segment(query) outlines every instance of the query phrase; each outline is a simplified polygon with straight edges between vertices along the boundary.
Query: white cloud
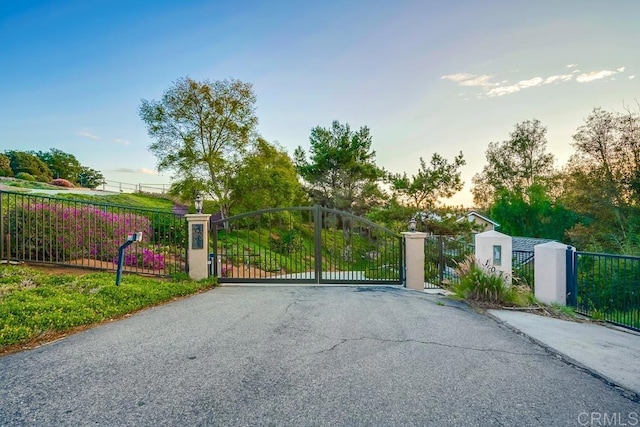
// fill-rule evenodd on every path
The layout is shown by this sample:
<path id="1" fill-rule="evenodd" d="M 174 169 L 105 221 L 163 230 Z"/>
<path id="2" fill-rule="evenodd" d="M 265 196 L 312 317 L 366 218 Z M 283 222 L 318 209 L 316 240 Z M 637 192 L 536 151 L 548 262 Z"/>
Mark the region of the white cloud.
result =
<path id="1" fill-rule="evenodd" d="M 144 174 L 158 175 L 158 171 L 151 169 L 144 168 L 140 168 L 139 170 L 138 168 L 138 172 Z"/>
<path id="2" fill-rule="evenodd" d="M 491 86 L 495 84 L 490 82 L 492 76 L 486 75 L 481 75 L 479 76 L 474 76 L 474 77 L 467 80 L 461 81 L 460 84 L 462 86 Z"/>
<path id="3" fill-rule="evenodd" d="M 502 96 L 505 95 L 515 93 L 523 89 L 539 86 L 546 83 L 544 78 L 538 77 L 520 81 L 514 85 L 504 86 L 500 86 L 493 88 L 487 92 L 487 96 L 490 97 Z"/>
<path id="4" fill-rule="evenodd" d="M 544 81 L 544 79 L 540 77 L 536 77 L 527 80 L 523 80 L 517 83 L 522 88 L 526 88 L 533 87 L 541 85 Z"/>
<path id="5" fill-rule="evenodd" d="M 81 130 L 76 132 L 76 133 L 78 136 L 85 137 L 91 139 L 96 140 L 100 139 L 97 135 L 93 134 L 86 130 Z"/>
<path id="6" fill-rule="evenodd" d="M 634 75 L 632 75 L 628 77 L 631 81 L 633 79 L 637 76 Z"/>
<path id="7" fill-rule="evenodd" d="M 561 82 L 568 81 L 572 80 L 573 76 L 572 74 L 566 74 L 562 75 L 555 75 L 547 77 L 544 83 L 545 84 L 550 84 L 556 82 Z"/>
<path id="8" fill-rule="evenodd" d="M 495 83 L 491 83 L 492 76 L 486 75 L 477 75 L 466 73 L 458 73 L 456 74 L 446 75 L 441 77 L 441 79 L 449 80 L 457 83 L 461 86 L 488 86 L 495 85 Z"/>
<path id="9" fill-rule="evenodd" d="M 118 144 L 125 145 L 130 145 L 130 141 L 123 139 L 116 138 L 115 140 L 114 138 L 114 142 Z"/>
<path id="10" fill-rule="evenodd" d="M 625 71 L 625 67 L 620 67 L 615 70 L 607 70 L 595 71 L 588 73 L 581 73 L 578 69 L 573 70 L 568 74 L 558 74 L 545 77 L 538 76 L 527 79 L 521 80 L 513 84 L 508 84 L 508 81 L 504 80 L 497 82 L 492 81 L 494 77 L 486 74 L 479 75 L 468 73 L 459 73 L 444 75 L 441 79 L 452 81 L 460 86 L 469 87 L 481 87 L 480 91 L 477 95 L 479 99 L 490 97 L 498 97 L 515 93 L 525 89 L 556 83 L 567 82 L 571 81 L 575 78 L 577 82 L 583 83 L 610 77 Z M 569 64 L 565 68 L 574 68 L 578 64 Z M 466 93 L 460 93 L 459 96 L 464 96 Z M 635 75 L 628 78 L 635 79 Z"/>
<path id="11" fill-rule="evenodd" d="M 502 96 L 504 95 L 511 94 L 517 92 L 521 90 L 521 88 L 516 85 L 510 85 L 512 86 L 507 86 L 497 87 L 492 89 L 487 92 L 487 96 L 492 97 Z"/>
<path id="12" fill-rule="evenodd" d="M 456 82 L 458 82 L 472 78 L 474 75 L 466 73 L 456 73 L 458 74 L 445 75 L 440 78 Z"/>
<path id="13" fill-rule="evenodd" d="M 577 76 L 576 81 L 581 83 L 590 82 L 596 80 L 602 79 L 620 73 L 624 72 L 625 67 L 621 67 L 616 70 L 609 70 L 593 71 L 589 73 L 584 73 Z"/>

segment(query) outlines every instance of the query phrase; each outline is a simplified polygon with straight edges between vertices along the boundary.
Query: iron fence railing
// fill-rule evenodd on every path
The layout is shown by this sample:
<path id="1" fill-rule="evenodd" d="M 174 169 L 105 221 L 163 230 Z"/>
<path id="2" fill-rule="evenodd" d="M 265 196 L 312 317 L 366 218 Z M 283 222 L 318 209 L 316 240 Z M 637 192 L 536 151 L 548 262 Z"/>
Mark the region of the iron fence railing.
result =
<path id="1" fill-rule="evenodd" d="M 535 279 L 534 274 L 535 270 L 534 265 L 534 251 L 514 250 L 512 252 L 512 271 L 514 279 L 514 283 L 529 286 L 533 293 L 535 289 L 534 285 Z"/>
<path id="2" fill-rule="evenodd" d="M 117 249 L 127 238 L 128 234 L 143 231 L 143 241 L 130 246 L 125 251 L 124 265 L 125 271 L 164 276 L 177 272 L 186 272 L 186 254 L 187 230 L 184 218 L 171 212 L 71 200 L 46 196 L 0 191 L 0 259 L 39 263 L 47 263 L 98 269 L 117 270 Z"/>
<path id="3" fill-rule="evenodd" d="M 575 295 L 568 295 L 568 300 L 570 304 L 575 306 L 577 312 L 588 316 L 632 329 L 640 331 L 640 257 L 568 251 L 568 290 L 570 294 L 573 290 Z"/>
<path id="4" fill-rule="evenodd" d="M 428 289 L 440 288 L 444 285 L 457 283 L 459 279 L 456 273 L 457 264 L 468 256 L 474 254 L 475 250 L 474 245 L 463 240 L 454 238 L 450 236 L 434 236 L 428 236 L 425 240 L 425 288 Z"/>

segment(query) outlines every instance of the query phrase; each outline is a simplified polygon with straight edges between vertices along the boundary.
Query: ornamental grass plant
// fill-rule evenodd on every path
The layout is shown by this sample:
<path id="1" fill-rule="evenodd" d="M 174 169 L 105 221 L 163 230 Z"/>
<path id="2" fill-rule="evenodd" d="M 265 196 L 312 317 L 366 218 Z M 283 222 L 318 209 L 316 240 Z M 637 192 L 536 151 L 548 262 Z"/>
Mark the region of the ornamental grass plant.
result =
<path id="1" fill-rule="evenodd" d="M 460 281 L 452 285 L 452 291 L 459 297 L 476 304 L 492 306 L 525 306 L 535 301 L 528 286 L 519 286 L 517 278 L 514 278 L 514 284 L 511 283 L 511 278 L 505 276 L 503 272 L 497 271 L 487 264 L 481 265 L 477 263 L 475 256 L 470 255 L 458 263 L 455 270 Z"/>

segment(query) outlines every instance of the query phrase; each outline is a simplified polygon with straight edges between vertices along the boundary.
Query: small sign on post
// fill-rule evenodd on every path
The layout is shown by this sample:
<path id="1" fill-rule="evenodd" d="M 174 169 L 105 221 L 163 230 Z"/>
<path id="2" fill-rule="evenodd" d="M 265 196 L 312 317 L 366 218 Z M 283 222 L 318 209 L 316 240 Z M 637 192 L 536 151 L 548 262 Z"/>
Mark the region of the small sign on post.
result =
<path id="1" fill-rule="evenodd" d="M 119 286 L 121 280 L 124 258 L 124 252 L 127 247 L 133 243 L 138 241 L 142 241 L 142 237 L 143 233 L 141 232 L 137 232 L 128 235 L 127 241 L 126 241 L 119 247 L 118 252 L 118 263 L 116 277 L 116 286 Z"/>
<path id="2" fill-rule="evenodd" d="M 203 232 L 204 225 L 196 223 L 197 224 L 192 224 L 192 242 L 191 249 L 195 250 L 204 248 L 204 230 Z"/>

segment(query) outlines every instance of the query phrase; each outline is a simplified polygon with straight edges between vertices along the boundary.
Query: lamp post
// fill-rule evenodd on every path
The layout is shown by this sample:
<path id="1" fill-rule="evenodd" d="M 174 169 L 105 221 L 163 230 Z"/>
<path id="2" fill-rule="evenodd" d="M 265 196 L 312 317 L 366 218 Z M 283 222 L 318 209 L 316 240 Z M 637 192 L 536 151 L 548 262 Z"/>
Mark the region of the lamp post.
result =
<path id="1" fill-rule="evenodd" d="M 199 194 L 198 194 L 195 199 L 194 203 L 196 211 L 196 213 L 200 214 L 202 213 L 203 205 L 203 199 L 201 195 Z"/>
<path id="2" fill-rule="evenodd" d="M 415 218 L 411 218 L 409 221 L 408 227 L 410 232 L 415 232 L 416 230 L 416 228 L 417 222 Z"/>

